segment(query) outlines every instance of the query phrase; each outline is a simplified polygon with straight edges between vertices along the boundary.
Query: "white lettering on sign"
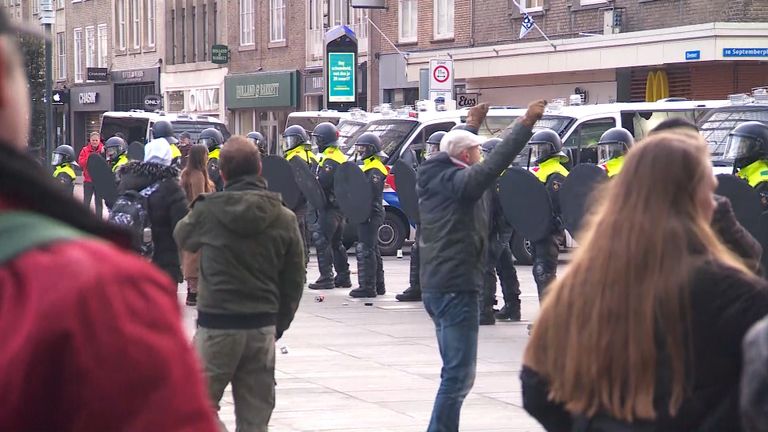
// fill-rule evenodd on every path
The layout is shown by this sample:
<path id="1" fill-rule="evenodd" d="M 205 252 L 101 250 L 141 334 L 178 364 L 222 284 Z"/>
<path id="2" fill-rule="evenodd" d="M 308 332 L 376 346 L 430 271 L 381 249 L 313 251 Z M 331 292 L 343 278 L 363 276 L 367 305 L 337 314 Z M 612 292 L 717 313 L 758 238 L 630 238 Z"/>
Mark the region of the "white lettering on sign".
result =
<path id="1" fill-rule="evenodd" d="M 279 96 L 279 83 L 267 83 L 263 84 L 236 85 L 236 98 L 241 99 L 267 97 L 275 97 Z"/>
<path id="2" fill-rule="evenodd" d="M 144 71 L 142 70 L 133 70 L 129 71 L 122 71 L 122 79 L 127 80 L 143 79 L 144 75 Z"/>
<path id="3" fill-rule="evenodd" d="M 218 88 L 203 88 L 199 89 L 192 89 L 188 91 L 187 96 L 186 111 L 192 112 L 211 111 L 218 111 L 219 107 Z"/>
<path id="4" fill-rule="evenodd" d="M 312 86 L 317 89 L 319 88 L 323 88 L 323 77 L 321 76 L 317 77 L 313 77 L 312 80 Z"/>
<path id="5" fill-rule="evenodd" d="M 96 92 L 85 92 L 79 94 L 79 100 L 80 104 L 95 104 L 97 101 L 97 97 L 98 93 Z"/>

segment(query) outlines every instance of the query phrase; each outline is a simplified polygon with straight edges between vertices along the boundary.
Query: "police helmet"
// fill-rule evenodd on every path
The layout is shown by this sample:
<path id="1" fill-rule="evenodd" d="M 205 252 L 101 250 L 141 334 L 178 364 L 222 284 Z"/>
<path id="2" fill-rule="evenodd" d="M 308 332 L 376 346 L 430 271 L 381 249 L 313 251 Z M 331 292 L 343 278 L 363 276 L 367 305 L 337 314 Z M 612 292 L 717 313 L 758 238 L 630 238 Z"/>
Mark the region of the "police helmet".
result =
<path id="1" fill-rule="evenodd" d="M 261 133 L 256 131 L 252 131 L 247 134 L 246 138 L 257 147 L 262 155 L 267 155 L 266 141 L 264 137 Z"/>
<path id="2" fill-rule="evenodd" d="M 112 161 L 116 159 L 121 155 L 126 152 L 127 146 L 126 142 L 122 137 L 115 135 L 107 140 L 104 145 L 106 158 L 108 161 Z"/>
<path id="3" fill-rule="evenodd" d="M 547 128 L 543 128 L 534 133 L 528 143 L 528 147 L 530 152 L 530 158 L 535 164 L 539 164 L 553 157 L 558 156 L 566 162 L 568 159 L 567 155 L 562 152 L 562 142 L 559 135 L 554 131 Z"/>
<path id="4" fill-rule="evenodd" d="M 491 138 L 486 141 L 481 145 L 481 149 L 484 155 L 488 155 L 489 154 L 495 149 L 498 144 L 502 142 L 502 138 Z"/>
<path id="5" fill-rule="evenodd" d="M 368 132 L 359 136 L 355 143 L 356 152 L 363 160 L 373 156 L 387 157 L 387 154 L 382 151 L 380 138 L 375 134 Z"/>
<path id="6" fill-rule="evenodd" d="M 61 145 L 54 149 L 53 152 L 52 161 L 51 163 L 54 167 L 63 163 L 72 163 L 75 159 L 75 151 L 71 146 L 67 145 Z"/>
<path id="7" fill-rule="evenodd" d="M 306 130 L 302 126 L 298 125 L 292 125 L 285 129 L 283 133 L 283 147 L 284 151 L 291 150 L 301 145 L 311 145 L 309 136 Z"/>
<path id="8" fill-rule="evenodd" d="M 312 132 L 313 143 L 317 146 L 320 152 L 323 152 L 327 147 L 332 146 L 337 147 L 338 145 L 339 132 L 336 126 L 329 122 L 324 122 L 317 125 Z"/>
<path id="9" fill-rule="evenodd" d="M 426 142 L 427 146 L 427 157 L 429 157 L 440 151 L 439 149 L 441 140 L 445 136 L 446 132 L 442 131 L 433 132 L 429 137 Z"/>
<path id="10" fill-rule="evenodd" d="M 749 121 L 741 124 L 732 130 L 729 134 L 727 143 L 724 155 L 724 159 L 733 161 L 736 168 L 741 168 L 750 164 L 762 158 L 768 157 L 768 125 L 757 121 Z"/>
<path id="11" fill-rule="evenodd" d="M 222 133 L 218 129 L 214 128 L 207 128 L 202 131 L 198 137 L 197 143 L 205 145 L 210 151 L 220 147 L 224 143 L 224 139 Z"/>
<path id="12" fill-rule="evenodd" d="M 620 127 L 614 127 L 603 133 L 597 145 L 598 160 L 598 164 L 603 164 L 610 160 L 624 155 L 634 143 L 634 137 L 628 130 Z"/>
<path id="13" fill-rule="evenodd" d="M 152 127 L 152 134 L 154 138 L 165 138 L 170 144 L 174 144 L 179 143 L 174 134 L 173 125 L 169 121 L 165 120 L 159 120 L 154 123 Z"/>

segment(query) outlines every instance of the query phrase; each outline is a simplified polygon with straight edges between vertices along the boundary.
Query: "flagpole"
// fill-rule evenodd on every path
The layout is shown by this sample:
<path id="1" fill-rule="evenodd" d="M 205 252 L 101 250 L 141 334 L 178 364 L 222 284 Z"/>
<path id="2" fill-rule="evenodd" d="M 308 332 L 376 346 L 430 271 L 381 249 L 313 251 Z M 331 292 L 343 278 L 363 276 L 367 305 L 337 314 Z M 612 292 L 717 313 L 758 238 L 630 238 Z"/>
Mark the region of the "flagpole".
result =
<path id="1" fill-rule="evenodd" d="M 556 45 L 552 42 L 539 26 L 536 24 L 535 20 L 531 19 L 533 23 L 533 25 L 553 48 L 556 52 L 557 48 Z M 512 0 L 514 5 L 518 8 L 521 13 L 527 16 L 528 16 L 527 12 L 525 11 L 524 10 L 516 0 Z"/>

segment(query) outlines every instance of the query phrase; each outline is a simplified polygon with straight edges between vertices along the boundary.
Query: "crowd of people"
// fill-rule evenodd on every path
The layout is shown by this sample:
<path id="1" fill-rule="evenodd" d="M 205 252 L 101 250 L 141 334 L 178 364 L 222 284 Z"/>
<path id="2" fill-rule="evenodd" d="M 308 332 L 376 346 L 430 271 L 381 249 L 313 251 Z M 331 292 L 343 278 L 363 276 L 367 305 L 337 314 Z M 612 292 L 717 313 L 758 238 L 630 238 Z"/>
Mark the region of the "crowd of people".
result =
<path id="1" fill-rule="evenodd" d="M 225 387 L 232 385 L 238 431 L 266 431 L 275 405 L 275 344 L 291 326 L 304 290 L 310 245 L 315 246 L 320 276 L 308 289 L 352 288 L 347 252 L 340 241 L 345 219 L 335 195 L 334 175 L 346 161 L 333 124 L 320 124 L 311 134 L 297 126 L 284 131 L 285 158 L 307 165 L 325 193 L 316 223 L 307 227 L 308 201 L 289 209 L 281 195 L 270 190 L 263 175 L 264 139 L 258 132 L 226 139 L 215 129 L 206 129 L 193 144 L 188 133 L 176 137 L 171 125 L 158 121 L 139 161 L 127 158 L 125 137 L 92 134 L 76 160 L 71 146 L 54 149 L 52 178 L 25 154 L 29 99 L 10 97 L 26 90 L 26 81 L 12 24 L 0 13 L 0 160 L 0 385 L 5 391 L 0 413 L 1 430 L 101 431 L 106 430 L 165 430 L 216 431 L 224 427 L 216 415 Z M 416 188 L 420 216 L 411 264 L 410 286 L 397 300 L 421 300 L 434 326 L 443 367 L 428 432 L 458 431 L 462 404 L 472 388 L 476 372 L 479 326 L 498 319 L 521 320 L 520 289 L 509 249 L 510 226 L 501 209 L 497 181 L 526 147 L 536 179 L 546 186 L 553 213 L 545 236 L 533 245 L 533 273 L 542 305 L 522 360 L 521 382 L 524 408 L 549 431 L 768 431 L 768 296 L 760 243 L 738 222 L 728 199 L 718 196 L 707 147 L 694 125 L 671 119 L 637 144 L 627 130 L 610 129 L 598 143 L 599 162 L 608 175 L 580 232 L 579 245 L 565 273 L 556 277 L 559 238 L 563 232 L 557 193 L 569 173 L 559 136 L 548 130 L 533 130 L 547 103 L 540 99 L 506 130 L 502 139 L 487 140 L 476 134 L 489 106 L 473 107 L 464 126 L 429 137 L 427 158 L 418 168 Z M 372 298 L 385 293 L 384 270 L 375 235 L 384 218 L 380 198 L 388 172 L 377 135 L 364 133 L 354 144 L 373 200 L 366 218 L 357 224 L 358 287 L 349 291 L 352 297 Z M 110 161 L 118 194 L 107 221 L 102 216 L 102 201 L 88 172 L 88 161 L 95 153 Z M 768 139 L 735 132 L 737 168 L 768 161 Z M 186 304 L 197 308 L 197 328 L 191 346 L 182 330 L 176 283 L 187 282 Z M 76 165 L 83 167 L 83 203 L 72 197 Z M 493 310 L 498 276 L 501 281 L 504 307 Z M 757 177 L 751 168 L 741 176 L 753 186 L 764 186 Z M 747 160 L 757 147 L 762 159 Z"/>

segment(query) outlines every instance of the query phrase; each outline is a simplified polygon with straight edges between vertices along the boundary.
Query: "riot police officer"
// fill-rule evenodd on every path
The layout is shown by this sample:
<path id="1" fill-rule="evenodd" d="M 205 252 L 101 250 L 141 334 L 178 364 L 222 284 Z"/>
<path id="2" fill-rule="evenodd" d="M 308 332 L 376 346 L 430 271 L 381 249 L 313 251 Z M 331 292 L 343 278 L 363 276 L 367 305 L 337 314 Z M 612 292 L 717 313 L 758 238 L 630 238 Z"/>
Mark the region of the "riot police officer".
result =
<path id="1" fill-rule="evenodd" d="M 625 155 L 634 143 L 634 137 L 627 129 L 616 127 L 608 130 L 602 134 L 597 145 L 598 165 L 605 170 L 608 177 L 612 178 L 620 172 L 624 162 Z"/>
<path id="2" fill-rule="evenodd" d="M 314 152 L 312 154 L 310 138 L 303 126 L 294 125 L 287 128 L 283 133 L 283 147 L 285 159 L 289 161 L 295 158 L 303 160 L 309 167 L 311 172 L 316 172 L 319 162 Z M 309 237 L 307 223 L 308 206 L 305 200 L 299 207 L 294 210 L 299 226 L 299 230 L 305 246 L 305 259 L 308 264 L 309 257 Z"/>
<path id="3" fill-rule="evenodd" d="M 219 170 L 219 159 L 220 149 L 224 142 L 224 138 L 220 131 L 214 128 L 206 128 L 200 134 L 196 143 L 206 145 L 209 152 L 209 158 L 207 168 L 209 177 L 214 184 L 217 191 L 222 191 L 224 186 L 224 182 Z"/>
<path id="4" fill-rule="evenodd" d="M 350 291 L 350 296 L 358 298 L 365 297 L 374 297 L 385 294 L 383 263 L 378 245 L 378 231 L 384 221 L 384 211 L 382 203 L 384 184 L 389 171 L 379 158 L 388 157 L 381 149 L 381 142 L 378 136 L 372 133 L 364 133 L 355 141 L 355 152 L 363 161 L 362 169 L 370 184 L 372 191 L 372 207 L 369 219 L 359 225 L 357 230 L 358 240 L 356 247 L 356 255 L 358 266 L 358 279 L 359 287 Z"/>
<path id="5" fill-rule="evenodd" d="M 59 145 L 53 152 L 52 160 L 51 164 L 56 168 L 53 173 L 53 177 L 59 182 L 72 194 L 74 187 L 74 182 L 76 178 L 76 174 L 73 167 L 78 165 L 75 162 L 75 151 L 70 145 Z"/>
<path id="6" fill-rule="evenodd" d="M 533 134 L 528 144 L 531 160 L 534 164 L 533 172 L 539 181 L 545 184 L 552 205 L 553 213 L 551 221 L 550 234 L 539 240 L 532 242 L 533 256 L 533 275 L 536 283 L 540 302 L 547 287 L 556 277 L 560 241 L 564 235 L 562 224 L 560 219 L 559 192 L 560 187 L 568 174 L 568 170 L 562 164 L 568 162 L 568 157 L 562 150 L 563 145 L 558 134 L 550 129 L 543 129 Z"/>
<path id="7" fill-rule="evenodd" d="M 415 230 L 415 241 L 411 247 L 409 277 L 409 282 L 410 286 L 402 293 L 395 296 L 396 300 L 405 302 L 414 301 L 421 301 L 421 291 L 419 275 L 419 252 L 418 245 L 420 238 L 418 224 Z M 439 131 L 431 134 L 426 142 L 426 159 L 439 152 L 439 144 L 446 132 Z"/>
<path id="8" fill-rule="evenodd" d="M 254 144 L 259 150 L 262 157 L 266 156 L 268 154 L 266 146 L 267 143 L 264 137 L 261 133 L 256 131 L 252 131 L 247 134 L 246 138 Z"/>
<path id="9" fill-rule="evenodd" d="M 108 139 L 104 144 L 106 160 L 111 166 L 113 173 L 117 174 L 119 168 L 129 162 L 126 152 L 127 152 L 127 145 L 124 139 L 117 135 Z"/>
<path id="10" fill-rule="evenodd" d="M 309 289 L 331 289 L 335 287 L 351 287 L 350 274 L 346 251 L 342 241 L 345 221 L 334 196 L 334 175 L 337 168 L 348 160 L 339 148 L 338 138 L 339 134 L 338 129 L 331 123 L 325 122 L 317 125 L 312 133 L 312 138 L 320 153 L 320 161 L 317 170 L 317 178 L 325 194 L 326 203 L 324 208 L 318 210 L 318 219 L 312 230 L 312 240 L 317 252 L 317 259 L 320 277 L 315 283 L 309 284 Z M 334 266 L 338 275 L 334 278 L 333 271 Z"/>
<path id="11" fill-rule="evenodd" d="M 768 209 L 768 126 L 760 122 L 752 121 L 742 123 L 731 131 L 728 137 L 724 158 L 733 161 L 737 176 L 745 181 L 760 193 L 764 210 Z"/>

